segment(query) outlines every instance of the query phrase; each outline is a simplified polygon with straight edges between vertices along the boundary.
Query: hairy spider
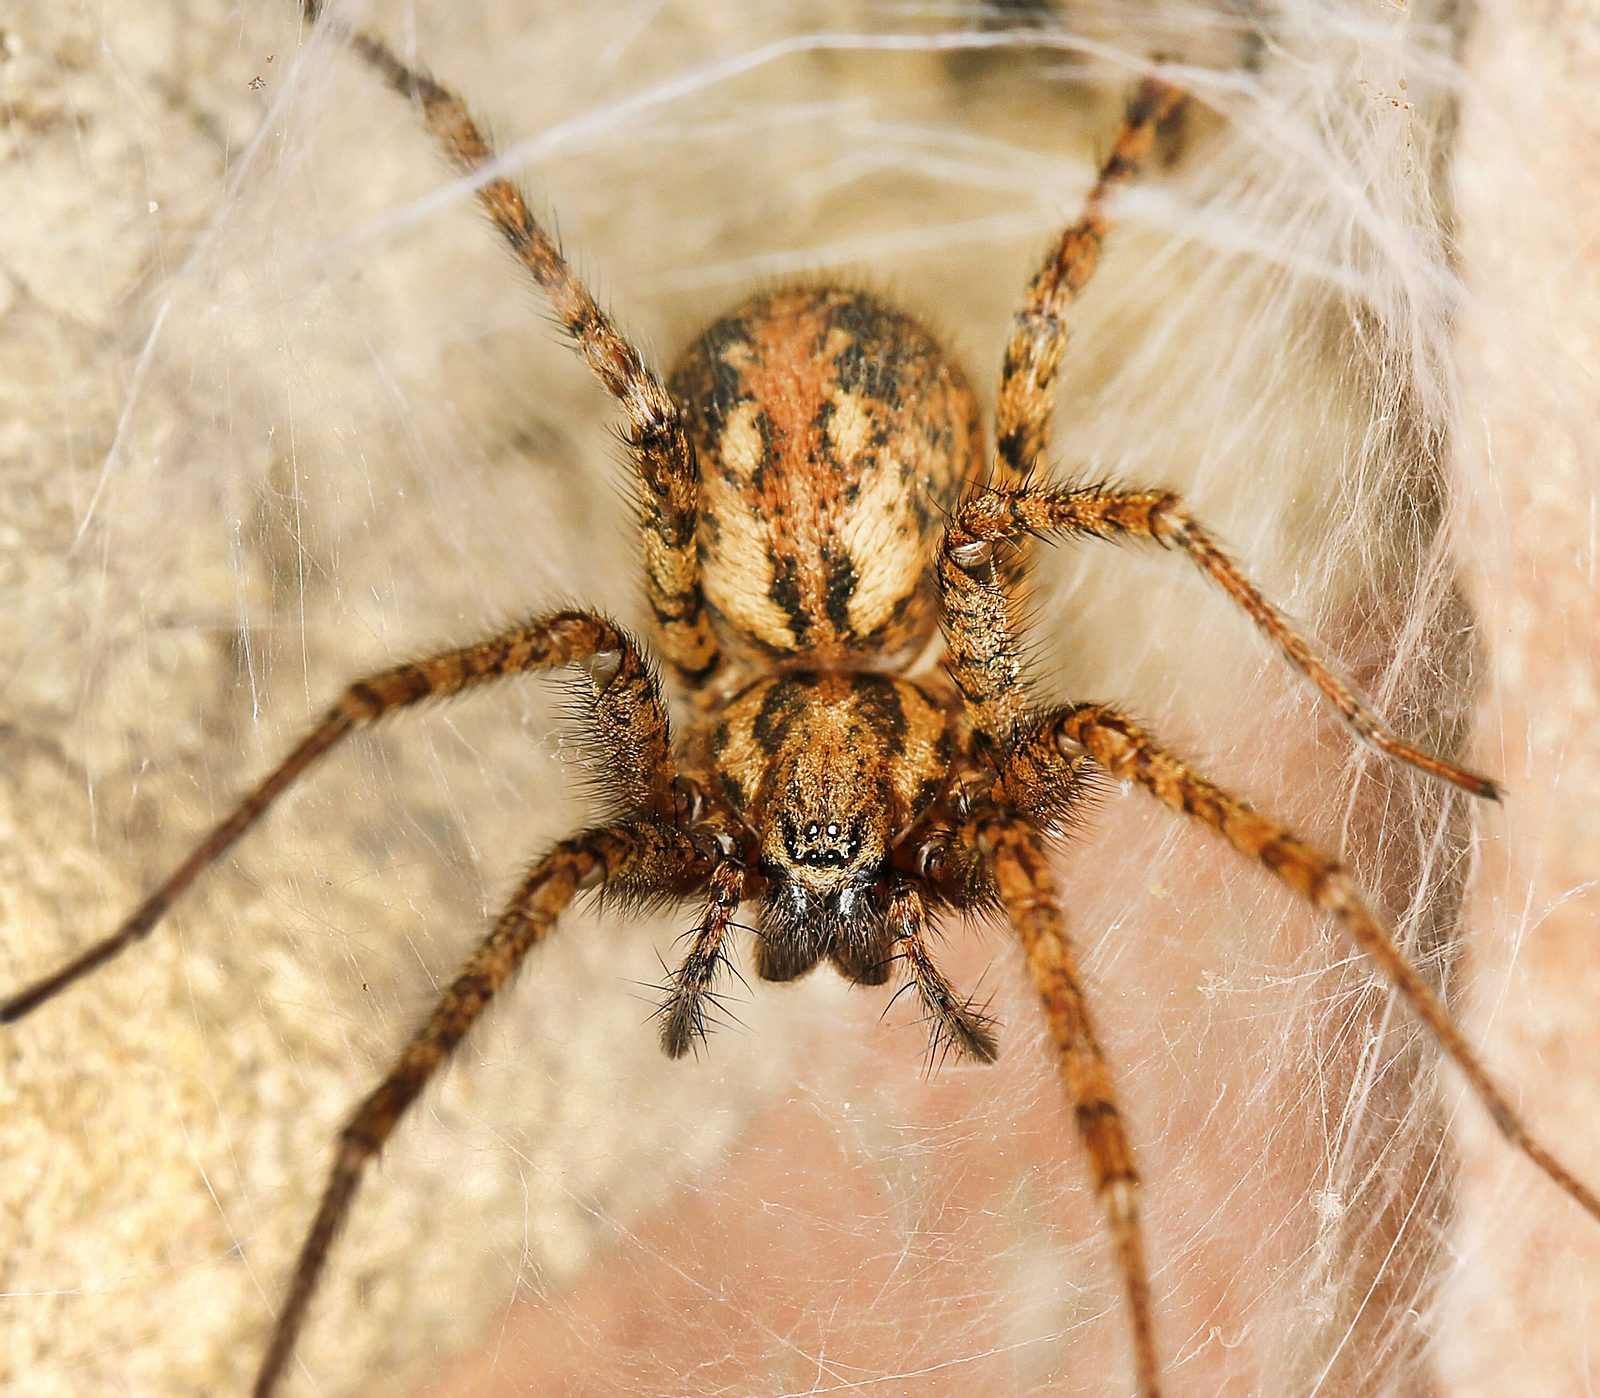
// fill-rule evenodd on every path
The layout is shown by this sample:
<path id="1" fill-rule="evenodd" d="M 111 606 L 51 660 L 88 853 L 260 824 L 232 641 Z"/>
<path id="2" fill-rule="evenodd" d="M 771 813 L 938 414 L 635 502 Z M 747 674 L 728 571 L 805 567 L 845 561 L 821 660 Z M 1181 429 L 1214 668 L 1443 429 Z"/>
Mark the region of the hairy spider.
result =
<path id="1" fill-rule="evenodd" d="M 853 981 L 880 986 L 899 968 L 927 1011 L 936 1045 L 984 1062 L 997 1052 L 989 1018 L 945 979 L 929 949 L 929 925 L 942 911 L 997 910 L 1014 928 L 1042 1001 L 1115 1244 L 1129 1303 L 1140 1388 L 1159 1391 L 1159 1367 L 1139 1215 L 1139 1180 L 1063 922 L 1046 848 L 1102 768 L 1211 827 L 1343 926 L 1435 1035 L 1509 1139 L 1594 1216 L 1600 1203 L 1529 1135 L 1436 998 L 1368 909 L 1339 864 L 1197 774 L 1130 719 L 1102 705 L 1036 706 L 1023 680 L 1014 604 L 1032 536 L 1073 533 L 1177 547 L 1234 599 L 1354 728 L 1377 749 L 1480 797 L 1494 798 L 1494 784 L 1399 740 L 1324 666 L 1169 491 L 1034 485 L 1045 452 L 1067 309 L 1097 264 L 1109 193 L 1133 174 L 1182 105 L 1177 90 L 1153 78 L 1139 85 L 1081 218 L 1064 232 L 1029 287 L 1006 353 L 998 401 L 994 464 L 987 464 L 974 393 L 928 331 L 877 298 L 835 286 L 796 286 L 757 295 L 702 332 L 664 384 L 594 302 L 510 181 L 486 171 L 493 153 L 455 94 L 405 65 L 382 39 L 356 31 L 351 46 L 421 114 L 549 301 L 585 361 L 627 415 L 656 650 L 694 707 L 686 732 L 673 735 L 658 682 L 641 646 L 603 615 L 572 610 L 543 616 L 476 644 L 388 670 L 351 684 L 320 725 L 186 857 L 120 928 L 60 971 L 0 1005 L 0 1020 L 16 1020 L 150 932 L 176 896 L 254 824 L 286 788 L 346 735 L 398 709 L 504 677 L 575 663 L 587 672 L 610 805 L 606 822 L 559 844 L 529 871 L 497 923 L 380 1084 L 350 1118 L 255 1387 L 263 1395 L 276 1387 L 364 1169 L 494 996 L 581 889 L 604 887 L 615 901 L 700 898 L 703 910 L 660 1012 L 663 1048 L 679 1057 L 703 1034 L 739 906 L 759 905 L 756 967 L 765 980 L 792 980 L 826 959 Z M 942 620 L 947 675 L 920 663 Z"/>

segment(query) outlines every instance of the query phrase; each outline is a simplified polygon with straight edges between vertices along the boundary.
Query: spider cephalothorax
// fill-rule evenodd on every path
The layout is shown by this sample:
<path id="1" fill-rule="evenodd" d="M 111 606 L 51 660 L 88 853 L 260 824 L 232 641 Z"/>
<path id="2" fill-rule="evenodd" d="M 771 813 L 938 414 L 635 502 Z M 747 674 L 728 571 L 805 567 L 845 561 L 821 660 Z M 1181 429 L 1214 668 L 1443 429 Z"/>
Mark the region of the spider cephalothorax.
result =
<path id="1" fill-rule="evenodd" d="M 852 979 L 878 985 L 888 978 L 894 937 L 885 924 L 879 886 L 890 874 L 896 844 L 932 805 L 949 779 L 954 740 L 951 713 L 915 683 L 869 671 L 808 671 L 761 679 L 737 696 L 717 720 L 711 738 L 712 760 L 722 791 L 753 833 L 756 871 L 766 882 L 755 962 L 762 978 L 792 980 L 825 956 Z"/>
<path id="2" fill-rule="evenodd" d="M 580 355 L 628 418 L 654 647 L 693 718 L 675 738 L 660 685 L 640 643 L 598 612 L 550 612 L 477 643 L 388 669 L 350 685 L 319 725 L 189 855 L 109 938 L 0 1006 L 0 1021 L 16 1020 L 149 933 L 175 897 L 255 823 L 294 780 L 348 734 L 402 708 L 508 676 L 575 664 L 587 673 L 607 820 L 559 844 L 528 871 L 500 917 L 384 1078 L 350 1118 L 256 1383 L 259 1396 L 275 1388 L 364 1170 L 420 1092 L 580 890 L 595 887 L 629 901 L 699 899 L 701 912 L 661 1013 L 662 1046 L 679 1056 L 700 1040 L 741 903 L 760 902 L 755 964 L 766 980 L 791 980 L 826 959 L 853 981 L 877 986 L 899 971 L 916 992 L 940 1046 L 985 1062 L 996 1055 L 988 1018 L 946 982 L 930 952 L 930 919 L 944 909 L 992 908 L 1013 928 L 1046 1016 L 1125 1281 L 1141 1392 L 1156 1395 L 1160 1376 L 1139 1211 L 1139 1178 L 1067 934 L 1047 851 L 1095 770 L 1106 770 L 1208 826 L 1339 923 L 1433 1033 L 1508 1138 L 1593 1216 L 1600 1201 L 1531 1137 L 1438 1000 L 1337 862 L 1198 774 L 1127 716 L 1100 704 L 1040 706 L 1024 684 L 1014 605 L 1031 537 L 1084 535 L 1177 549 L 1230 596 L 1370 745 L 1472 794 L 1494 798 L 1492 782 L 1397 739 L 1324 664 L 1169 491 L 1038 486 L 1069 305 L 1097 264 L 1108 192 L 1131 175 L 1181 108 L 1178 92 L 1153 77 L 1140 83 L 1081 219 L 1063 232 L 1030 285 L 1011 331 L 997 397 L 994 462 L 985 465 L 973 391 L 933 337 L 912 318 L 859 291 L 817 285 L 765 292 L 709 326 L 664 384 L 594 301 L 509 179 L 492 173 L 493 153 L 457 96 L 405 64 L 379 36 L 349 34 L 352 48 L 421 114 L 552 307 Z M 946 634 L 943 670 L 932 662 L 937 621 Z"/>

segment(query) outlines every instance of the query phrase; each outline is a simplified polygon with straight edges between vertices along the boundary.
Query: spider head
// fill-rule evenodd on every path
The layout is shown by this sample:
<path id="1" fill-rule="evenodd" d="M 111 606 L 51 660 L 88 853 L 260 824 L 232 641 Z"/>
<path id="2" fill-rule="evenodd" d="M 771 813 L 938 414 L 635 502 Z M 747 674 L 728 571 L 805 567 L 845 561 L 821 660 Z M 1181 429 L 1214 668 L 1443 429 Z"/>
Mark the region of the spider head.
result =
<path id="1" fill-rule="evenodd" d="M 761 829 L 760 870 L 773 884 L 783 886 L 788 902 L 798 911 L 848 915 L 859 900 L 860 891 L 876 879 L 886 857 L 891 833 L 889 807 L 877 782 L 862 781 L 864 763 L 829 747 L 808 745 L 778 759 L 780 782 Z"/>
<path id="2" fill-rule="evenodd" d="M 888 854 L 891 835 L 889 806 L 874 782 L 861 782 L 864 764 L 827 745 L 805 745 L 781 756 L 775 765 L 785 769 L 760 829 L 759 871 L 766 879 L 757 956 L 758 972 L 766 979 L 787 980 L 804 973 L 826 955 L 853 978 L 875 981 L 888 960 L 876 886 Z"/>
<path id="3" fill-rule="evenodd" d="M 818 790 L 818 769 L 826 755 L 815 751 L 805 754 L 810 771 L 796 771 L 787 796 L 763 835 L 762 868 L 812 895 L 833 899 L 874 876 L 886 850 L 888 831 L 883 807 L 851 809 L 856 792 Z"/>
<path id="4" fill-rule="evenodd" d="M 765 881 L 756 967 L 765 979 L 784 980 L 803 974 L 825 956 L 851 978 L 877 984 L 887 977 L 890 948 L 879 889 L 896 839 L 940 791 L 950 762 L 946 714 L 914 684 L 867 671 L 782 675 L 757 682 L 733 700 L 714 733 L 713 752 L 724 790 L 756 835 L 758 871 Z"/>

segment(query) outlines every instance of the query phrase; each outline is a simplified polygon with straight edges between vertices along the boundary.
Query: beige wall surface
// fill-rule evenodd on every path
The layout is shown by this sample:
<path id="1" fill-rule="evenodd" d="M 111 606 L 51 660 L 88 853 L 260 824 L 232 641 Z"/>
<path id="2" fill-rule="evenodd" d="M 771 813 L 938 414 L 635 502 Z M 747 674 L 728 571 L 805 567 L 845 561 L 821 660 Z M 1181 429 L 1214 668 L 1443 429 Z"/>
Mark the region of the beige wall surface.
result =
<path id="1" fill-rule="evenodd" d="M 1600 1151 L 1600 1075 L 1594 1071 L 1600 1032 L 1600 909 L 1594 886 L 1600 867 L 1600 595 L 1595 506 L 1600 494 L 1595 378 L 1600 361 L 1600 266 L 1592 231 L 1600 218 L 1600 126 L 1590 95 L 1600 56 L 1600 11 L 1590 4 L 1486 6 L 1466 58 L 1474 101 L 1466 110 L 1457 161 L 1463 265 L 1469 284 L 1458 341 L 1463 409 L 1459 464 L 1464 523 L 1475 540 L 1467 573 L 1490 664 L 1477 751 L 1504 773 L 1512 793 L 1503 819 L 1487 827 L 1464 940 L 1477 1027 L 1505 1078 L 1520 1085 L 1525 1111 L 1592 1181 Z M 1443 1309 L 1447 1324 L 1438 1354 L 1452 1393 L 1533 1395 L 1587 1391 L 1600 1382 L 1599 1236 L 1563 1198 L 1530 1183 L 1481 1117 L 1465 1107 L 1458 1115 L 1461 1214 Z"/>
<path id="2" fill-rule="evenodd" d="M 1580 1174 L 1600 1180 L 1597 732 L 1595 135 L 1587 91 L 1600 33 L 1583 7 L 1367 3 L 925 4 L 886 0 L 389 3 L 357 8 L 469 96 L 605 301 L 660 360 L 748 287 L 803 274 L 887 290 L 946 334 L 990 403 L 1009 316 L 1043 247 L 1083 196 L 1132 77 L 1162 54 L 1195 93 L 1185 151 L 1121 200 L 1103 271 L 1082 302 L 1062 387 L 1054 472 L 1174 486 L 1402 731 L 1504 777 L 1508 802 L 1477 811 L 1359 749 L 1238 617 L 1173 556 L 1098 546 L 1048 550 L 1031 607 L 1040 693 L 1120 701 L 1222 781 L 1346 858 L 1537 1126 Z M 287 4 L 169 0 L 0 12 L 0 987 L 37 975 L 108 928 L 352 675 L 542 607 L 580 599 L 641 623 L 624 469 L 608 410 L 404 107 Z M 585 906 L 540 954 L 384 1153 L 336 1250 L 287 1390 L 323 1394 L 1095 1394 L 1132 1392 L 1119 1285 L 1037 1010 L 1003 928 L 949 926 L 942 951 L 951 977 L 992 997 L 1005 1035 L 999 1064 L 929 1071 L 913 1007 L 822 973 L 794 986 L 743 986 L 699 1061 L 665 1062 L 647 1019 L 689 912 L 630 919 Z M 402 719 L 332 757 L 135 952 L 0 1038 L 0 1385 L 31 1395 L 245 1392 L 344 1116 L 403 1042 L 528 858 L 586 817 L 562 686 L 537 681 Z M 1600 1388 L 1600 1233 L 1509 1149 L 1339 935 L 1207 835 L 1110 786 L 1058 865 L 1143 1171 L 1161 1345 L 1173 1394 L 1549 1394 Z"/>

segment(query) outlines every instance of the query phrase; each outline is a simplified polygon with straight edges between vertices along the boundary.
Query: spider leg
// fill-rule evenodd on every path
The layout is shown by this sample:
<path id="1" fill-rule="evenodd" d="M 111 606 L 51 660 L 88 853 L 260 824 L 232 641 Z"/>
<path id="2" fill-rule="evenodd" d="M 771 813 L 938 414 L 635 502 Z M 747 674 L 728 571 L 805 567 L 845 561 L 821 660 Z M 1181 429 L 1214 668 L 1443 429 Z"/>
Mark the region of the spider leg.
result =
<path id="1" fill-rule="evenodd" d="M 1457 1066 L 1504 1136 L 1586 1211 L 1600 1219 L 1600 1197 L 1570 1173 L 1528 1130 L 1502 1090 L 1493 1082 L 1436 993 L 1406 958 L 1391 934 L 1363 903 L 1350 874 L 1336 861 L 1196 773 L 1124 715 L 1101 705 L 1074 705 L 1041 720 L 1035 750 L 1052 743 L 1066 762 L 1076 762 L 1084 751 L 1115 776 L 1141 784 L 1162 803 L 1211 827 L 1242 853 L 1257 860 L 1286 885 L 1333 918 L 1392 985 Z"/>
<path id="2" fill-rule="evenodd" d="M 336 1156 L 318 1211 L 303 1243 L 288 1292 L 254 1385 L 255 1398 L 270 1396 L 285 1369 L 332 1244 L 348 1214 L 365 1167 L 381 1149 L 404 1114 L 536 944 L 542 941 L 579 889 L 623 876 L 640 863 L 704 875 L 703 860 L 686 836 L 663 823 L 601 827 L 559 844 L 529 871 L 486 939 L 463 967 L 379 1085 L 361 1104 L 340 1134 Z"/>
<path id="3" fill-rule="evenodd" d="M 934 1032 L 930 1052 L 932 1059 L 939 1058 L 941 1049 L 948 1046 L 960 1055 L 985 1063 L 994 1062 L 999 1050 L 993 1034 L 993 1018 L 967 998 L 962 998 L 940 971 L 927 944 L 928 917 L 925 901 L 920 891 L 913 883 L 901 882 L 890 891 L 885 918 L 894 935 L 898 951 Z"/>
<path id="4" fill-rule="evenodd" d="M 938 569 L 951 640 L 951 671 L 968 703 L 977 730 L 992 746 L 1005 750 L 1022 729 L 1029 705 L 1004 592 L 994 578 L 993 555 L 996 543 L 1045 533 L 1090 535 L 1119 541 L 1142 538 L 1181 548 L 1269 637 L 1292 666 L 1303 674 L 1367 744 L 1391 757 L 1481 798 L 1498 799 L 1498 787 L 1490 780 L 1399 739 L 1312 651 L 1308 644 L 1219 547 L 1173 493 L 1159 490 L 1130 491 L 1097 486 L 1070 490 L 989 491 L 969 497 L 948 526 Z"/>
<path id="5" fill-rule="evenodd" d="M 710 875 L 710 890 L 705 911 L 694 931 L 689 952 L 670 978 L 670 993 L 660 1012 L 660 1034 L 663 1050 L 669 1057 L 680 1058 L 707 1035 L 705 1005 L 713 996 L 713 987 L 724 956 L 724 942 L 743 896 L 747 875 L 744 863 L 726 858 L 718 862 Z"/>
<path id="6" fill-rule="evenodd" d="M 1125 118 L 1077 220 L 1065 229 L 1032 279 L 1016 314 L 1004 357 L 996 411 L 997 461 L 992 484 L 1004 489 L 1018 489 L 1026 483 L 1048 450 L 1056 377 L 1067 341 L 1066 313 L 1096 271 L 1107 228 L 1105 206 L 1110 193 L 1133 178 L 1148 157 L 1162 124 L 1170 120 L 1185 98 L 1179 90 L 1152 77 L 1140 83 L 1128 102 Z"/>
<path id="7" fill-rule="evenodd" d="M 678 407 L 638 349 L 617 329 L 562 254 L 556 242 L 533 217 L 524 194 L 511 179 L 496 175 L 477 184 L 478 200 L 514 254 L 542 291 L 583 361 L 628 417 L 627 439 L 640 477 L 639 503 L 648 597 L 656 624 L 658 649 L 667 663 L 685 680 L 704 681 L 720 670 L 723 660 L 702 595 L 696 537 L 699 503 L 699 469 Z M 368 30 L 343 31 L 350 46 L 399 96 L 418 103 L 426 127 L 453 165 L 464 174 L 477 177 L 496 162 L 496 152 L 455 92 L 406 64 L 382 38 Z M 302 0 L 307 22 L 318 22 L 324 7 L 320 0 Z"/>
<path id="8" fill-rule="evenodd" d="M 1140 1183 L 1105 1056 L 1098 1042 L 1039 830 L 1012 812 L 980 817 L 973 832 L 992 862 L 1000 901 L 1022 943 L 1030 973 L 1043 1002 L 1077 1123 L 1112 1232 L 1130 1313 L 1139 1386 L 1144 1398 L 1158 1398 L 1160 1371 L 1156 1356 L 1150 1291 L 1139 1210 Z"/>
<path id="9" fill-rule="evenodd" d="M 1063 232 L 1032 279 L 1017 313 L 1005 352 L 996 409 L 996 458 L 991 484 L 1006 490 L 1023 488 L 1048 452 L 1057 373 L 1067 344 L 1066 313 L 1095 272 L 1107 229 L 1105 206 L 1111 193 L 1134 177 L 1148 157 L 1161 129 L 1175 118 L 1185 98 L 1176 88 L 1152 78 L 1141 82 L 1128 102 L 1125 118 L 1077 220 Z M 1018 582 L 1026 568 L 1025 544 L 1010 562 L 1008 571 Z"/>
<path id="10" fill-rule="evenodd" d="M 353 731 L 420 700 L 451 695 L 490 681 L 574 662 L 585 663 L 596 686 L 595 718 L 603 733 L 617 742 L 609 768 L 618 806 L 632 814 L 649 810 L 666 816 L 674 810 L 676 777 L 668 721 L 656 678 L 633 640 L 605 617 L 568 610 L 541 617 L 473 645 L 388 669 L 353 683 L 312 732 L 214 828 L 116 930 L 45 979 L 0 1002 L 0 1024 L 16 1021 L 148 935 L 175 899 L 268 811 L 276 799 L 319 759 Z"/>

